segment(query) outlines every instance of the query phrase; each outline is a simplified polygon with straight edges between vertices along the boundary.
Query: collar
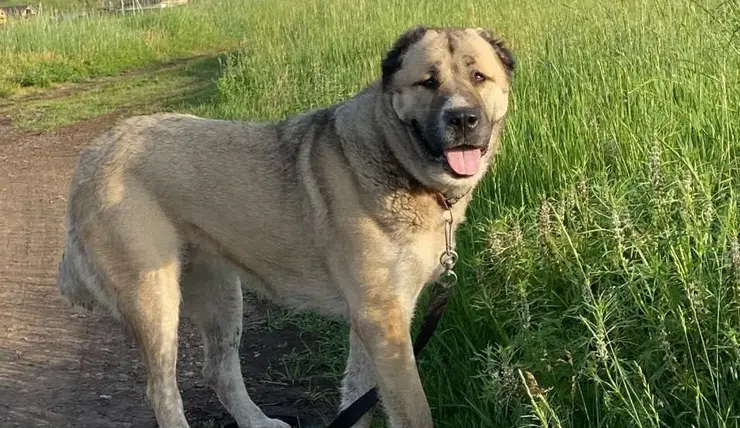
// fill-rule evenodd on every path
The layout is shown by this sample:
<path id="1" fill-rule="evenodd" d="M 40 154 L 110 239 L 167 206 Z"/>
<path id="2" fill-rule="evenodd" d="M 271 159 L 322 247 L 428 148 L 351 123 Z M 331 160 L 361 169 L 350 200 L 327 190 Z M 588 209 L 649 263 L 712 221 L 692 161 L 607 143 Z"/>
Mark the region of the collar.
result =
<path id="1" fill-rule="evenodd" d="M 442 209 L 448 210 L 452 208 L 452 206 L 458 202 L 463 198 L 469 193 L 471 189 L 469 189 L 462 194 L 458 196 L 449 196 L 441 192 L 438 192 L 434 194 L 435 199 Z"/>

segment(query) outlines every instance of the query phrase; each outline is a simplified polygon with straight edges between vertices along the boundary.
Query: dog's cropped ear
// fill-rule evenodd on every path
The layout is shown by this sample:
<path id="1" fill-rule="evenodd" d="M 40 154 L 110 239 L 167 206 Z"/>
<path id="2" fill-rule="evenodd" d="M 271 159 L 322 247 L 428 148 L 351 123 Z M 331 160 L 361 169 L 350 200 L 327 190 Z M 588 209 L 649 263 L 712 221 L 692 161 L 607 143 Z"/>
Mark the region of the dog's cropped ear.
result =
<path id="1" fill-rule="evenodd" d="M 494 48 L 506 71 L 508 77 L 511 78 L 515 71 L 517 66 L 517 62 L 512 52 L 501 39 L 493 35 L 492 31 L 482 28 L 475 28 L 476 32 Z"/>
<path id="2" fill-rule="evenodd" d="M 392 80 L 394 74 L 401 68 L 404 55 L 410 46 L 422 39 L 428 29 L 423 26 L 416 26 L 403 33 L 395 42 L 382 61 L 382 81 L 383 87 L 388 86 Z"/>

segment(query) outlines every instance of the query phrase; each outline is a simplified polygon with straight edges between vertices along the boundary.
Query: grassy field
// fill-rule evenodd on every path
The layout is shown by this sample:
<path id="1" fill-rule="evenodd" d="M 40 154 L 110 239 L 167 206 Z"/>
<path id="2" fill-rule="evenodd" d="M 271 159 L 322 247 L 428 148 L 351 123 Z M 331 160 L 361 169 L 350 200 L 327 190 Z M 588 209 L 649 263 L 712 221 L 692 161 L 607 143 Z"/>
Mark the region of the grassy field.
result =
<path id="1" fill-rule="evenodd" d="M 113 75 L 127 69 L 152 65 L 177 58 L 238 49 L 242 44 L 247 29 L 252 27 L 246 8 L 238 1 L 217 2 L 196 2 L 185 7 L 151 11 L 145 14 L 121 16 L 93 11 L 88 18 L 64 18 L 69 11 L 62 10 L 60 16 L 48 11 L 30 20 L 14 20 L 0 30 L 0 98 L 38 88 L 45 88 L 67 82 L 80 82 L 92 77 Z M 63 2 L 67 9 L 72 8 L 71 2 Z"/>
<path id="2" fill-rule="evenodd" d="M 233 50 L 217 83 L 217 95 L 187 110 L 217 118 L 272 119 L 342 100 L 379 75 L 380 57 L 399 33 L 415 23 L 490 27 L 509 41 L 519 60 L 511 112 L 502 151 L 477 197 L 461 235 L 461 282 L 449 311 L 421 363 L 423 380 L 439 427 L 740 427 L 740 196 L 740 4 L 735 0 L 690 1 L 620 0 L 609 4 L 592 0 L 413 2 L 397 0 L 215 1 L 144 16 L 19 24 L 0 30 L 0 85 L 8 96 L 23 86 L 41 86 L 112 73 L 174 57 L 221 49 Z M 311 316 L 291 316 L 286 320 L 320 331 L 344 329 Z M 320 357 L 341 372 L 343 353 L 340 342 L 329 342 Z"/>

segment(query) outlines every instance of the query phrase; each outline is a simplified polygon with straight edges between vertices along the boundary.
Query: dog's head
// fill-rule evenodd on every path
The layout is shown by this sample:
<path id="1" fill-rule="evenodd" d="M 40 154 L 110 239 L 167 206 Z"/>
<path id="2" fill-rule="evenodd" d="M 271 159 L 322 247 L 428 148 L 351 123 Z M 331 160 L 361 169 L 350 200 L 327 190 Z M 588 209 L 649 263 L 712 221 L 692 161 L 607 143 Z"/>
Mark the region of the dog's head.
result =
<path id="1" fill-rule="evenodd" d="M 467 28 L 434 28 L 416 27 L 401 35 L 382 62 L 382 89 L 394 114 L 404 127 L 409 138 L 405 144 L 397 144 L 394 148 L 403 162 L 421 181 L 442 189 L 470 186 L 482 177 L 498 144 L 500 125 L 507 113 L 511 78 L 515 68 L 515 60 L 507 47 L 487 30 Z"/>

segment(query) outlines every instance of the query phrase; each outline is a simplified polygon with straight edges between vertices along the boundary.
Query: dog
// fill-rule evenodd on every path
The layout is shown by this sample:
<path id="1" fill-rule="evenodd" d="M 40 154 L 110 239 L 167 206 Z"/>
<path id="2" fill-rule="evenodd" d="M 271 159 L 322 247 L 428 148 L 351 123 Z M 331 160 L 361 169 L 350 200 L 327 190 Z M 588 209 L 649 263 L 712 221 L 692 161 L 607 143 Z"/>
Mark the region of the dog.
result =
<path id="1" fill-rule="evenodd" d="M 240 428 L 288 428 L 287 423 L 267 417 L 250 397 L 244 385 L 238 356 L 243 316 L 242 285 L 281 305 L 343 318 L 350 325 L 348 362 L 341 386 L 340 411 L 376 385 L 385 414 L 393 428 L 432 428 L 433 423 L 414 357 L 409 331 L 419 293 L 444 272 L 439 260 L 447 245 L 455 246 L 454 232 L 465 219 L 466 209 L 500 145 L 516 61 L 504 42 L 487 29 L 418 26 L 401 33 L 382 59 L 380 77 L 343 102 L 271 122 L 226 121 L 172 113 L 137 116 L 120 121 L 81 152 L 70 184 L 66 220 L 66 239 L 59 264 L 58 288 L 71 305 L 89 310 L 99 306 L 109 311 L 135 339 L 147 369 L 147 399 L 160 427 L 188 427 L 176 379 L 177 328 L 181 314 L 192 317 L 204 340 L 203 376 Z M 370 427 L 370 412 L 355 427 Z M 451 214 L 451 239 L 446 239 L 445 228 Z"/>

